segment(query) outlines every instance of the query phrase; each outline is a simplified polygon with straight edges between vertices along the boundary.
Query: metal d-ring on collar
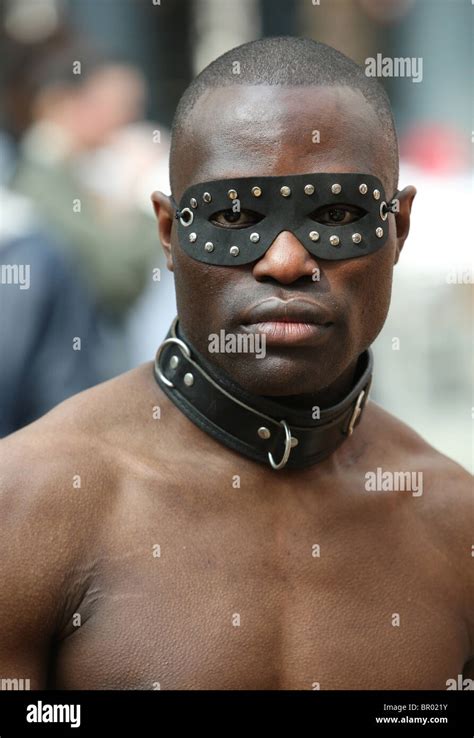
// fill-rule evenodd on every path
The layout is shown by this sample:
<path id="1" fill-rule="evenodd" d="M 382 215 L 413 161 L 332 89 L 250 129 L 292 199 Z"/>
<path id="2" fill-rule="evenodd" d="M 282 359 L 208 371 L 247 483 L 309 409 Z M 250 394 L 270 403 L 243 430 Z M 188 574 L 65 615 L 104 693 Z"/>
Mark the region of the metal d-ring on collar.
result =
<path id="1" fill-rule="evenodd" d="M 162 352 L 165 346 L 169 344 L 174 343 L 178 344 L 184 352 L 186 356 L 186 358 L 191 359 L 191 354 L 189 348 L 182 340 L 176 337 L 170 337 L 162 342 L 158 349 L 156 353 L 155 362 L 155 371 L 163 383 L 170 388 L 174 388 L 174 384 L 163 374 L 159 365 L 159 361 Z"/>
<path id="2" fill-rule="evenodd" d="M 368 388 L 361 391 L 358 397 L 346 432 L 348 436 L 352 435 L 355 425 L 359 417 L 362 412 L 362 404 L 365 397 L 368 392 Z"/>
<path id="3" fill-rule="evenodd" d="M 289 458 L 292 446 L 292 438 L 290 430 L 285 420 L 281 420 L 280 422 L 283 427 L 285 431 L 285 449 L 282 458 L 278 464 L 274 461 L 272 453 L 268 451 L 268 456 L 269 462 L 271 466 L 274 470 L 279 470 L 283 468 L 286 464 Z"/>

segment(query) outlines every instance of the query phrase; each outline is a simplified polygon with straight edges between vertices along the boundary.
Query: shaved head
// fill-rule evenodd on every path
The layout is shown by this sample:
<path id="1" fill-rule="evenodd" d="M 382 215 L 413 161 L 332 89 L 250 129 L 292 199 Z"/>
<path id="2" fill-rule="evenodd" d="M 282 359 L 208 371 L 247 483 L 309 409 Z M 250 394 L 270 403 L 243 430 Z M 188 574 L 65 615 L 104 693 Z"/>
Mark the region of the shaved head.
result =
<path id="1" fill-rule="evenodd" d="M 287 88 L 305 89 L 306 96 L 316 98 L 322 87 L 338 88 L 340 93 L 354 100 L 353 117 L 341 121 L 336 99 L 332 112 L 333 118 L 321 121 L 316 113 L 313 117 L 308 136 L 315 130 L 320 131 L 322 144 L 329 137 L 333 124 L 344 125 L 348 128 L 361 122 L 361 109 L 366 108 L 365 115 L 373 120 L 370 139 L 361 127 L 361 146 L 370 145 L 379 166 L 378 173 L 388 191 L 395 191 L 398 183 L 398 143 L 389 99 L 382 85 L 374 78 L 366 76 L 363 67 L 332 47 L 310 39 L 285 36 L 261 39 L 244 44 L 225 53 L 205 68 L 186 89 L 178 105 L 173 121 L 170 160 L 170 177 L 172 193 L 177 199 L 198 173 L 196 166 L 206 152 L 211 153 L 215 142 L 213 119 L 226 117 L 235 123 L 229 127 L 228 144 L 244 148 L 239 138 L 239 122 L 243 119 L 236 107 L 236 86 L 246 86 L 254 89 L 247 94 L 247 98 L 253 97 L 259 120 L 265 120 L 270 128 L 278 114 L 274 104 L 276 99 L 268 95 L 265 88 L 281 88 L 283 94 Z M 213 98 L 212 91 L 219 88 L 229 88 L 225 96 L 226 108 L 217 109 L 209 104 Z M 265 105 L 266 99 L 273 102 L 272 109 Z M 197 157 L 196 146 L 202 149 Z M 252 148 L 246 140 L 244 146 Z"/>

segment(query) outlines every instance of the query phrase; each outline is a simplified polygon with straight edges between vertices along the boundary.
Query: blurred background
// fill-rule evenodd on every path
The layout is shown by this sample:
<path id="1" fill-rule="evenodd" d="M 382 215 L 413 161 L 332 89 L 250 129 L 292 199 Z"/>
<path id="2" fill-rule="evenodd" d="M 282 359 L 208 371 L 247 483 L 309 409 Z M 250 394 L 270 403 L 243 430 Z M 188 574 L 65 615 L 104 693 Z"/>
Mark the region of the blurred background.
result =
<path id="1" fill-rule="evenodd" d="M 473 357 L 472 322 L 473 242 L 468 218 L 473 206 L 473 4 L 468 0 L 156 0 L 0 0 L 0 38 L 2 63 L 0 77 L 0 438 L 34 419 L 70 395 L 150 359 L 176 312 L 172 275 L 165 268 L 149 198 L 155 188 L 169 192 L 168 171 L 169 128 L 177 102 L 193 76 L 222 52 L 254 38 L 285 34 L 305 36 L 329 43 L 363 65 L 369 56 L 422 58 L 424 76 L 417 83 L 406 77 L 381 78 L 392 101 L 401 147 L 400 189 L 409 183 L 417 186 L 411 233 L 395 272 L 392 307 L 386 324 L 374 347 L 376 365 L 372 398 L 420 432 L 430 443 L 472 471 L 474 401 L 472 395 Z"/>

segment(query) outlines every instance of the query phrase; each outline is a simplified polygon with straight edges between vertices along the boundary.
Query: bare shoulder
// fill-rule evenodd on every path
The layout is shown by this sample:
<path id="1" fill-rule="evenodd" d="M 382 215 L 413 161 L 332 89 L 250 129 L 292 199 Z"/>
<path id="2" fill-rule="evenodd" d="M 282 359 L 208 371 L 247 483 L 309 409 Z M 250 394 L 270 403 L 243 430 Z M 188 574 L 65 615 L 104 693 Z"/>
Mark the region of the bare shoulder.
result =
<path id="1" fill-rule="evenodd" d="M 405 525 L 411 536 L 421 544 L 429 560 L 436 561 L 439 580 L 449 581 L 457 589 L 465 607 L 466 617 L 470 624 L 471 637 L 474 644 L 474 541 L 473 536 L 474 514 L 474 479 L 468 471 L 456 462 L 434 448 L 413 429 L 372 402 L 368 406 L 367 419 L 372 447 L 370 457 L 381 470 L 400 473 L 400 477 L 416 488 L 403 499 L 412 501 L 405 508 L 408 514 Z"/>
<path id="2" fill-rule="evenodd" d="M 433 447 L 412 428 L 371 401 L 367 420 L 370 425 L 370 435 L 374 458 L 380 458 L 382 467 L 385 459 L 390 464 L 399 466 L 400 470 L 418 471 L 423 474 L 424 488 L 433 510 L 446 510 L 451 508 L 467 514 L 470 506 L 471 512 L 474 501 L 473 477 L 468 470 Z"/>
<path id="3" fill-rule="evenodd" d="M 372 457 L 380 460 L 380 467 L 388 466 L 390 470 L 396 469 L 403 473 L 417 475 L 416 505 L 413 509 L 419 517 L 424 533 L 434 546 L 445 552 L 464 579 L 471 582 L 474 607 L 474 553 L 472 536 L 474 516 L 474 479 L 468 470 L 433 447 L 410 427 L 374 403 L 370 403 L 370 415 L 367 419 L 371 425 L 371 436 L 374 446 Z"/>
<path id="4" fill-rule="evenodd" d="M 93 438 L 94 442 L 113 434 L 113 431 L 121 430 L 123 424 L 133 420 L 134 414 L 140 414 L 157 396 L 157 386 L 153 379 L 152 364 L 149 362 L 134 369 L 77 394 L 64 401 L 38 420 L 3 440 L 7 442 L 39 444 L 41 436 L 50 440 L 53 436 L 58 443 L 60 434 L 76 440 L 82 436 Z"/>
<path id="5" fill-rule="evenodd" d="M 139 454 L 141 429 L 148 416 L 153 423 L 153 386 L 147 377 L 152 376 L 150 365 L 143 366 L 72 397 L 34 423 L 0 441 L 0 538 L 18 543 L 20 539 L 29 540 L 39 553 L 38 567 L 43 563 L 50 572 L 54 566 L 64 571 L 95 538 L 99 528 L 116 503 L 122 478 L 133 465 L 146 467 Z M 21 559 L 25 546 L 10 547 L 11 554 Z"/>
<path id="6" fill-rule="evenodd" d="M 38 421 L 0 441 L 0 611 L 0 666 L 23 664 L 21 673 L 28 674 L 36 686 L 45 683 L 45 663 L 40 655 L 52 638 L 63 633 L 70 624 L 70 617 L 90 586 L 104 551 L 104 536 L 123 497 L 123 480 L 133 465 L 146 468 L 146 464 L 133 449 L 133 444 L 140 445 L 140 429 L 152 407 L 154 398 L 151 365 L 145 366 L 70 398 Z"/>
<path id="7" fill-rule="evenodd" d="M 368 406 L 369 413 L 367 419 L 371 427 L 371 441 L 375 447 L 375 452 L 382 458 L 387 457 L 410 466 L 417 465 L 425 474 L 433 489 L 440 493 L 445 490 L 444 498 L 450 495 L 468 503 L 473 501 L 473 477 L 465 468 L 436 449 L 411 427 L 372 401 Z"/>

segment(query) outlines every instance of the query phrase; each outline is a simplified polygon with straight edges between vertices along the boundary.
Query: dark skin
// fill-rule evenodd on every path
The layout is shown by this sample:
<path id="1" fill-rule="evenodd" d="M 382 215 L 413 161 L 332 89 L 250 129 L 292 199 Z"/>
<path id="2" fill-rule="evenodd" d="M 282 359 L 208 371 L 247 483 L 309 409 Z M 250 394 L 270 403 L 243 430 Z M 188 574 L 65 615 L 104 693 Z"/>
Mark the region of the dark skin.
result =
<path id="1" fill-rule="evenodd" d="M 472 578 L 472 479 L 466 471 L 430 447 L 414 432 L 370 401 L 354 434 L 326 461 L 302 471 L 272 471 L 223 447 L 193 425 L 156 386 L 150 363 L 68 400 L 43 419 L 0 442 L 0 569 L 0 674 L 31 679 L 31 687 L 173 689 L 446 689 L 447 679 L 473 676 L 474 590 Z M 153 197 L 169 268 L 174 270 L 180 319 L 189 338 L 202 350 L 211 332 L 235 330 L 247 300 L 272 295 L 287 297 L 300 294 L 327 301 L 337 315 L 333 337 L 317 351 L 272 349 L 260 363 L 245 356 L 215 355 L 215 361 L 248 390 L 304 403 L 331 403 L 347 391 L 358 355 L 380 332 L 389 305 L 392 270 L 407 237 L 414 188 L 401 192 L 399 215 L 390 215 L 390 238 L 382 250 L 363 258 L 319 264 L 290 233 L 281 233 L 258 263 L 238 268 L 208 267 L 187 257 L 178 247 L 170 199 L 157 192 Z M 257 90 L 240 86 L 227 90 L 212 90 L 192 114 L 193 137 L 179 173 L 180 186 L 218 177 L 322 171 L 375 173 L 391 191 L 376 119 L 364 100 L 345 91 L 270 88 Z M 366 492 L 365 472 L 378 468 L 423 473 L 423 495 L 416 497 L 408 492 Z M 308 131 L 320 129 L 322 145 L 307 144 Z M 315 265 L 322 271 L 320 283 L 310 280 Z M 160 420 L 152 418 L 156 405 L 162 410 Z"/>
<path id="2" fill-rule="evenodd" d="M 400 195 L 400 210 L 396 229 L 394 216 L 390 216 L 390 238 L 385 248 L 364 258 L 322 262 L 308 252 L 290 231 L 281 233 L 264 256 L 251 267 L 214 267 L 191 259 L 179 248 L 174 228 L 171 234 L 173 211 L 169 198 L 159 193 L 154 193 L 154 205 L 158 215 L 161 241 L 166 251 L 168 268 L 174 271 L 181 327 L 203 354 L 207 353 L 208 335 L 223 329 L 228 333 L 239 333 L 247 308 L 258 299 L 302 297 L 315 300 L 329 310 L 334 320 L 330 340 L 319 345 L 316 353 L 313 346 L 269 351 L 264 361 L 257 361 L 250 355 L 217 354 L 213 360 L 240 384 L 255 394 L 278 395 L 297 394 L 310 408 L 313 398 L 331 404 L 350 387 L 357 357 L 374 341 L 384 323 L 389 306 L 393 269 L 408 233 L 410 209 L 416 189 L 408 186 Z M 384 144 L 376 114 L 361 94 L 346 88 L 279 88 L 260 86 L 243 88 L 231 87 L 213 91 L 199 99 L 189 121 L 189 134 L 186 138 L 186 155 L 181 157 L 176 198 L 178 202 L 184 188 L 197 182 L 262 173 L 276 175 L 317 171 L 373 173 L 381 178 L 389 198 L 394 194 L 393 173 L 383 164 Z M 321 142 L 315 145 L 312 135 L 314 129 L 319 130 Z M 311 279 L 315 269 L 320 269 L 320 280 L 316 282 Z M 219 117 L 215 115 L 216 104 L 223 108 Z M 212 149 L 208 144 L 212 130 Z"/>

